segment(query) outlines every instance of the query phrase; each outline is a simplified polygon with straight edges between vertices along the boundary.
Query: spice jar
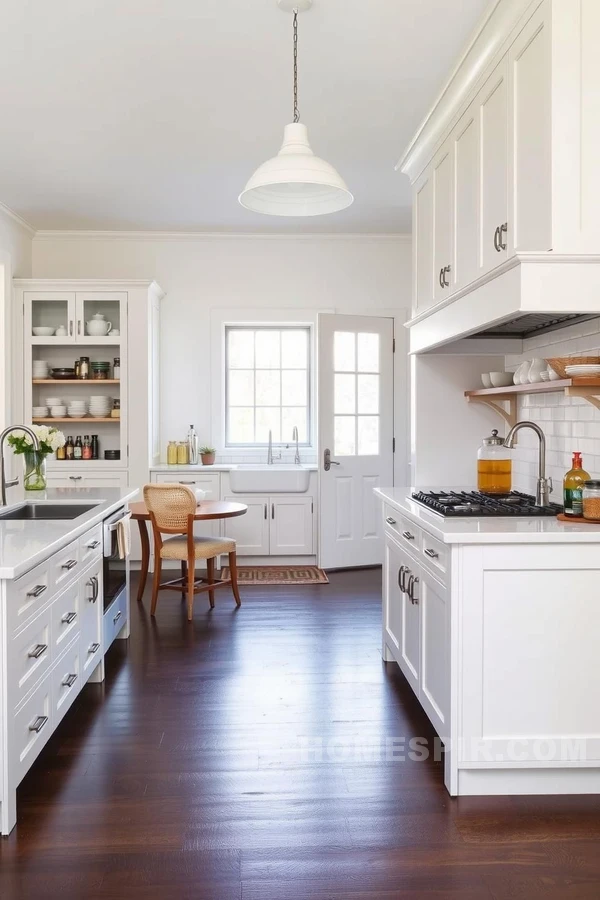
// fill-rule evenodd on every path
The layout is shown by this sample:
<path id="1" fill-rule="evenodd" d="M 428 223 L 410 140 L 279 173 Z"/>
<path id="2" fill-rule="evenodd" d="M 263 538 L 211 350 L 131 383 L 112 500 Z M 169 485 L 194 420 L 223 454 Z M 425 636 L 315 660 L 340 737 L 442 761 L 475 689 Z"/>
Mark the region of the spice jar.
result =
<path id="1" fill-rule="evenodd" d="M 187 442 L 179 442 L 177 446 L 177 464 L 182 465 L 187 465 L 189 462 L 189 453 L 188 446 Z"/>
<path id="2" fill-rule="evenodd" d="M 167 448 L 167 464 L 172 465 L 176 465 L 177 461 L 178 453 L 177 442 L 173 441 L 169 441 Z"/>
<path id="3" fill-rule="evenodd" d="M 90 365 L 90 361 L 89 357 L 80 356 L 79 377 L 80 379 L 85 380 L 89 379 Z"/>
<path id="4" fill-rule="evenodd" d="M 110 414 L 110 418 L 120 418 L 120 399 L 114 399 L 113 403 L 113 407 Z"/>
<path id="5" fill-rule="evenodd" d="M 477 457 L 477 490 L 486 494 L 506 494 L 511 492 L 511 474 L 512 467 L 510 450 L 504 446 L 504 439 L 498 436 L 498 432 L 495 428 L 489 437 L 484 438 Z"/>
<path id="6" fill-rule="evenodd" d="M 583 487 L 582 501 L 583 509 L 583 518 L 593 520 L 600 521 L 600 480 L 589 480 L 584 482 Z"/>
<path id="7" fill-rule="evenodd" d="M 114 358 L 113 369 L 113 378 L 116 380 L 120 380 L 120 358 Z"/>

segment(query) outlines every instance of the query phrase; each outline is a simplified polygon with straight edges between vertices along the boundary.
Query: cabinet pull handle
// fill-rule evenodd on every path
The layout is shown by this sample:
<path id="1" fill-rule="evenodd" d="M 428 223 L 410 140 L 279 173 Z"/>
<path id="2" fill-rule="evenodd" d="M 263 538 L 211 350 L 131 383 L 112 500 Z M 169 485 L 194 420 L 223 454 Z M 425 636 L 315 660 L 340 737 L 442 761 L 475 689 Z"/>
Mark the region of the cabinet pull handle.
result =
<path id="1" fill-rule="evenodd" d="M 81 335 L 81 320 L 78 320 L 77 325 L 77 334 L 80 335 Z"/>
<path id="2" fill-rule="evenodd" d="M 398 584 L 400 589 L 402 593 L 406 593 L 406 584 L 405 577 L 410 571 L 407 566 L 402 565 L 399 570 L 398 575 Z"/>
<path id="3" fill-rule="evenodd" d="M 33 723 L 33 724 L 29 726 L 29 731 L 39 733 L 48 721 L 48 716 L 38 716 Z"/>
<path id="4" fill-rule="evenodd" d="M 415 535 L 410 532 L 411 531 L 405 530 L 407 531 L 402 532 L 402 536 L 407 540 L 413 540 L 415 539 Z"/>
<path id="5" fill-rule="evenodd" d="M 26 594 L 27 597 L 31 597 L 36 598 L 38 597 L 47 590 L 47 585 L 36 585 L 33 589 Z"/>
<path id="6" fill-rule="evenodd" d="M 97 652 L 100 647 L 100 643 L 92 643 L 89 648 L 88 651 L 89 654 L 93 654 Z"/>
<path id="7" fill-rule="evenodd" d="M 275 510 L 274 503 L 272 503 L 271 506 L 271 518 L 274 519 L 275 517 Z"/>
<path id="8" fill-rule="evenodd" d="M 419 601 L 414 592 L 415 586 L 419 581 L 419 578 L 416 576 L 411 576 L 411 580 L 409 586 L 409 591 L 411 602 L 416 605 L 418 605 Z"/>
<path id="9" fill-rule="evenodd" d="M 264 519 L 266 520 L 268 516 L 267 509 L 267 505 L 265 502 L 264 507 Z"/>
<path id="10" fill-rule="evenodd" d="M 77 565 L 77 561 L 72 559 L 65 562 L 67 563 L 62 564 L 61 568 L 68 570 L 72 569 Z"/>
<path id="11" fill-rule="evenodd" d="M 503 223 L 499 228 L 499 237 L 498 241 L 499 245 L 499 250 L 504 251 L 507 249 L 507 243 L 503 239 L 503 234 L 507 234 L 508 228 L 508 223 Z"/>
<path id="12" fill-rule="evenodd" d="M 70 480 L 77 481 L 81 480 L 82 476 L 76 476 L 71 475 L 69 478 Z"/>
<path id="13" fill-rule="evenodd" d="M 390 516 L 387 516 L 386 518 L 386 522 L 391 525 L 393 525 L 397 524 L 396 520 Z"/>
<path id="14" fill-rule="evenodd" d="M 115 616 L 113 618 L 113 624 L 116 624 L 118 621 L 122 616 L 122 612 L 120 609 Z"/>
<path id="15" fill-rule="evenodd" d="M 440 269 L 439 274 L 439 279 L 438 277 L 440 287 L 444 288 L 443 287 L 443 269 Z"/>
<path id="16" fill-rule="evenodd" d="M 71 625 L 70 624 L 77 618 L 77 613 L 73 611 L 64 615 L 61 620 L 62 623 Z"/>
<path id="17" fill-rule="evenodd" d="M 499 245 L 500 235 L 500 229 L 501 228 L 497 227 L 494 234 L 494 247 L 497 252 L 501 252 L 501 249 Z"/>
<path id="18" fill-rule="evenodd" d="M 98 540 L 94 540 L 86 545 L 87 548 L 92 550 L 98 548 L 101 544 L 102 543 Z"/>
<path id="19" fill-rule="evenodd" d="M 94 603 L 98 600 L 98 580 L 97 576 L 91 576 L 86 585 L 92 587 L 92 596 L 88 598 L 89 602 Z"/>
<path id="20" fill-rule="evenodd" d="M 192 485 L 196 483 L 194 481 L 186 480 L 182 480 L 177 483 L 179 483 L 185 485 Z"/>
<path id="21" fill-rule="evenodd" d="M 38 659 L 45 653 L 49 646 L 45 644 L 37 644 L 33 650 L 28 652 L 28 658 Z"/>
<path id="22" fill-rule="evenodd" d="M 449 266 L 444 267 L 442 271 L 442 276 L 443 282 L 441 286 L 445 288 L 450 286 L 450 282 L 446 280 L 446 274 L 449 274 L 451 271 L 451 266 L 447 265 Z"/>
<path id="23" fill-rule="evenodd" d="M 437 559 L 440 555 L 432 549 L 428 548 L 424 550 L 424 554 L 430 558 L 433 559 Z"/>
<path id="24" fill-rule="evenodd" d="M 414 604 L 414 600 L 412 594 L 412 586 L 414 579 L 414 575 L 409 575 L 408 583 L 405 587 L 405 592 L 410 600 L 411 604 Z"/>
<path id="25" fill-rule="evenodd" d="M 70 674 L 63 680 L 62 685 L 71 688 L 77 679 L 77 674 L 71 673 L 73 674 Z"/>
<path id="26" fill-rule="evenodd" d="M 73 320 L 69 320 L 69 334 L 72 338 L 73 334 Z"/>

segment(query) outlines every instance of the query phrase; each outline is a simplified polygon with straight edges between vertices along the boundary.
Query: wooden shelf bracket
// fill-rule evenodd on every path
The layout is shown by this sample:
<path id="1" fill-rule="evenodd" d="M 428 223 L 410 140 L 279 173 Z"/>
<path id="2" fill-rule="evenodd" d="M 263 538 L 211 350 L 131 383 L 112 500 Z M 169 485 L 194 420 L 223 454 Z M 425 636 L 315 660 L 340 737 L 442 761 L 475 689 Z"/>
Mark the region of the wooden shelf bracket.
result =
<path id="1" fill-rule="evenodd" d="M 517 421 L 517 399 L 515 395 L 511 396 L 495 396 L 497 397 L 475 396 L 472 395 L 467 397 L 468 402 L 473 403 L 479 403 L 487 406 L 502 417 L 505 420 L 509 427 L 513 427 Z M 504 404 L 509 405 L 507 409 Z"/>

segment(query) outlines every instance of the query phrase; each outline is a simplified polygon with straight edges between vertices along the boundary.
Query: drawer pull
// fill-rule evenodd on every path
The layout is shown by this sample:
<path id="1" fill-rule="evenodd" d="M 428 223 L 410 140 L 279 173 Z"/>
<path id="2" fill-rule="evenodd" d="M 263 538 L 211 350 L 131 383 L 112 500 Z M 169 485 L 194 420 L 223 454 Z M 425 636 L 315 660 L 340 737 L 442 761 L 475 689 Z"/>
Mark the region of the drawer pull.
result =
<path id="1" fill-rule="evenodd" d="M 33 589 L 26 594 L 27 597 L 31 597 L 36 598 L 38 597 L 47 590 L 47 585 L 36 585 Z"/>
<path id="2" fill-rule="evenodd" d="M 49 646 L 45 644 L 37 644 L 33 650 L 28 652 L 28 657 L 30 658 L 37 659 L 41 657 L 45 653 Z"/>
<path id="3" fill-rule="evenodd" d="M 92 597 L 88 597 L 88 601 L 94 603 L 98 600 L 99 590 L 98 577 L 96 576 L 91 576 L 86 585 L 92 587 Z"/>
<path id="4" fill-rule="evenodd" d="M 29 726 L 29 731 L 39 733 L 48 721 L 48 716 L 38 716 L 35 720 L 32 725 Z"/>
<path id="5" fill-rule="evenodd" d="M 98 540 L 94 540 L 86 545 L 87 548 L 92 550 L 98 548 L 101 544 L 102 543 Z"/>
<path id="6" fill-rule="evenodd" d="M 386 518 L 386 522 L 391 525 L 396 525 L 397 523 L 395 519 L 390 516 L 387 516 Z"/>
<path id="7" fill-rule="evenodd" d="M 406 530 L 402 534 L 403 537 L 408 540 L 413 540 L 415 539 L 415 535 L 413 535 L 410 531 Z"/>
<path id="8" fill-rule="evenodd" d="M 69 559 L 66 563 L 62 564 L 61 568 L 68 570 L 70 570 L 74 568 L 77 564 L 77 560 Z"/>
<path id="9" fill-rule="evenodd" d="M 440 555 L 432 549 L 428 548 L 424 550 L 424 554 L 430 558 L 433 559 L 437 559 Z"/>
<path id="10" fill-rule="evenodd" d="M 418 585 L 419 579 L 417 576 L 411 576 L 409 581 L 408 592 L 411 602 L 412 603 L 418 605 L 419 601 L 418 597 L 416 597 L 414 590 L 417 583 Z"/>
<path id="11" fill-rule="evenodd" d="M 94 654 L 98 651 L 100 647 L 100 643 L 95 643 L 91 644 L 88 650 L 89 655 L 90 654 Z"/>
<path id="12" fill-rule="evenodd" d="M 195 483 L 195 481 L 185 480 L 181 480 L 177 483 L 184 485 L 194 485 Z"/>
<path id="13" fill-rule="evenodd" d="M 71 688 L 77 679 L 77 674 L 72 673 L 72 674 L 67 675 L 65 679 L 63 680 L 62 685 Z"/>
<path id="14" fill-rule="evenodd" d="M 113 624 L 116 624 L 118 621 L 122 616 L 122 610 L 119 610 L 115 616 L 113 618 Z"/>
<path id="15" fill-rule="evenodd" d="M 71 476 L 73 475 L 69 476 L 70 480 L 74 481 L 78 481 L 82 479 L 82 476 Z"/>
<path id="16" fill-rule="evenodd" d="M 63 616 L 61 620 L 62 623 L 70 625 L 76 618 L 77 617 L 77 613 L 73 611 L 71 611 Z"/>

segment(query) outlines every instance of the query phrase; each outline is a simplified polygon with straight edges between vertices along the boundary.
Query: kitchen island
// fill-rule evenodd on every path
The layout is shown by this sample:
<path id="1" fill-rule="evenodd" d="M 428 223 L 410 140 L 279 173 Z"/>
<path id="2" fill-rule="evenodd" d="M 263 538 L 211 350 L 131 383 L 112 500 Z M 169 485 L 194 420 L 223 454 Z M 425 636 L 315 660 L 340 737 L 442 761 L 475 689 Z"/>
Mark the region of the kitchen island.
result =
<path id="1" fill-rule="evenodd" d="M 382 501 L 385 536 L 382 653 L 385 662 L 397 662 L 445 746 L 445 783 L 450 795 L 596 793 L 600 791 L 600 668 L 598 661 L 598 636 L 600 632 L 600 525 L 563 523 L 553 518 L 443 518 L 411 500 L 411 487 L 374 490 Z"/>
<path id="2" fill-rule="evenodd" d="M 55 489 L 25 497 L 15 490 L 9 493 L 9 506 L 0 508 L 0 833 L 9 834 L 16 822 L 16 788 L 87 681 L 104 680 L 104 655 L 114 639 L 129 635 L 129 594 L 126 564 L 122 590 L 106 610 L 103 605 L 104 587 L 106 520 L 114 518 L 139 491 L 113 488 L 109 489 Z M 23 504 L 81 506 L 82 512 L 71 519 L 24 519 L 3 518 L 3 514 L 22 515 Z"/>

